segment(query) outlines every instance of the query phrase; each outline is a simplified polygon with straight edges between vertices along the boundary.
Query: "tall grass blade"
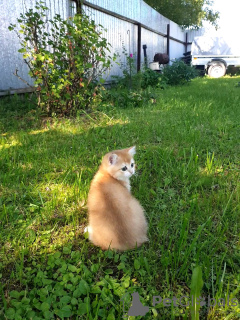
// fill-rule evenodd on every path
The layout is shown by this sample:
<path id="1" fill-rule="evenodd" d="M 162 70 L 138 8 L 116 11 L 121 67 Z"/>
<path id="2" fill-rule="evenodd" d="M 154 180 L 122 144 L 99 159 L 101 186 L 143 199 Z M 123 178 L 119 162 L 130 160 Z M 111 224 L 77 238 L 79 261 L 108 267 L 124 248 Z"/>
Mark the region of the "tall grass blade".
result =
<path id="1" fill-rule="evenodd" d="M 191 291 L 190 295 L 192 299 L 191 310 L 191 319 L 194 320 L 199 320 L 200 300 L 201 299 L 200 296 L 203 285 L 202 275 L 202 271 L 200 266 L 197 266 L 193 271 L 191 283 Z"/>

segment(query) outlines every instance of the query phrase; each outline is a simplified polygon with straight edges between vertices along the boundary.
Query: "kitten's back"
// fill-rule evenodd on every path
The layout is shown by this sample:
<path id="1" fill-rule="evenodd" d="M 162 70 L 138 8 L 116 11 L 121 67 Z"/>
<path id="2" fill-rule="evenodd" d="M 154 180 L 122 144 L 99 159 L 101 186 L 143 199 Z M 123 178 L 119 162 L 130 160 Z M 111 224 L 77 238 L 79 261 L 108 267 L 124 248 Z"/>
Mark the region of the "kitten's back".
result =
<path id="1" fill-rule="evenodd" d="M 145 218 L 143 209 L 139 203 L 130 193 L 127 187 L 127 183 L 125 178 L 117 175 L 118 179 L 117 179 L 112 176 L 119 173 L 114 173 L 115 168 L 118 172 L 122 165 L 127 163 L 131 163 L 132 157 L 127 154 L 126 150 L 125 148 L 122 154 L 120 149 L 119 151 L 105 155 L 102 163 L 91 184 L 88 200 L 89 221 L 89 225 L 91 229 L 90 240 L 96 245 L 104 249 L 112 248 L 120 250 L 125 250 L 139 246 L 144 242 L 147 241 L 147 223 Z M 118 159 L 118 163 L 115 163 L 116 168 L 111 167 L 110 174 L 108 168 L 108 161 L 112 154 L 117 154 Z"/>

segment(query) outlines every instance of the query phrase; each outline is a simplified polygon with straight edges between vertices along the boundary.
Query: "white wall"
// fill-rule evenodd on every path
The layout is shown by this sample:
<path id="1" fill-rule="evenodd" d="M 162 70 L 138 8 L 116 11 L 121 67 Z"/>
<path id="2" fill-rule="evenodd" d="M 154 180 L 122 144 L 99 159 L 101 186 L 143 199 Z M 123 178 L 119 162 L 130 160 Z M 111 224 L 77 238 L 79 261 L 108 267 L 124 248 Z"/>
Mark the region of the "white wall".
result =
<path id="1" fill-rule="evenodd" d="M 16 20 L 19 16 L 20 12 L 24 12 L 26 9 L 33 8 L 36 0 L 1 0 L 0 5 L 0 32 L 1 46 L 0 57 L 1 61 L 0 66 L 0 91 L 5 90 L 23 88 L 27 86 L 12 74 L 18 67 L 19 75 L 29 82 L 32 82 L 28 74 L 28 69 L 23 61 L 22 56 L 18 51 L 20 47 L 18 39 L 15 33 L 8 30 L 9 23 L 16 23 Z M 167 34 L 167 25 L 170 24 L 170 35 L 180 40 L 185 41 L 186 37 L 186 32 L 175 23 L 163 16 L 148 5 L 142 0 L 87 0 L 91 3 L 128 18 L 136 21 L 163 34 Z M 103 33 L 112 47 L 111 54 L 118 53 L 120 57 L 119 62 L 126 66 L 126 57 L 122 53 L 124 45 L 127 53 L 137 54 L 137 26 L 132 23 L 125 21 L 84 5 L 85 12 L 97 23 L 104 26 L 108 31 Z M 154 55 L 159 52 L 162 53 L 167 53 L 167 43 L 166 38 L 148 30 L 143 27 L 141 39 L 141 62 L 143 65 L 144 59 L 142 46 L 147 44 L 147 57 L 149 62 L 153 61 Z M 51 18 L 55 13 L 59 13 L 64 18 L 73 15 L 76 10 L 71 7 L 75 7 L 75 2 L 68 0 L 45 0 L 47 6 L 50 10 Z M 183 44 L 170 40 L 170 59 L 181 58 L 186 49 Z M 111 80 L 111 75 L 121 75 L 122 72 L 119 66 L 115 64 L 110 73 L 106 75 L 106 80 Z M 194 32 L 190 32 L 189 42 Z"/>
<path id="2" fill-rule="evenodd" d="M 34 7 L 36 0 L 0 0 L 0 41 L 1 46 L 0 55 L 0 91 L 12 89 L 18 89 L 28 87 L 13 74 L 17 68 L 20 76 L 31 84 L 33 80 L 28 75 L 28 66 L 23 62 L 22 54 L 17 51 L 20 47 L 19 40 L 15 32 L 8 30 L 8 26 L 12 23 L 15 24 L 21 13 L 23 13 L 27 10 Z M 69 0 L 45 0 L 46 5 L 50 10 L 50 18 L 56 13 L 60 13 L 62 17 L 66 18 L 72 14 L 72 6 L 74 6 L 73 2 Z"/>

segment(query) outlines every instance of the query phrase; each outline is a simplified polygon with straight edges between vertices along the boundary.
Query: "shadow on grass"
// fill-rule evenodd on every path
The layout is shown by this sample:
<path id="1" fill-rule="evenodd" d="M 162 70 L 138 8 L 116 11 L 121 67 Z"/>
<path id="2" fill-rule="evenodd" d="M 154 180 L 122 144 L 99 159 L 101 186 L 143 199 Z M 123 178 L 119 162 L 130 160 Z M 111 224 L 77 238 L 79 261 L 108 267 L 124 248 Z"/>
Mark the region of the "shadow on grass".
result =
<path id="1" fill-rule="evenodd" d="M 58 121 L 53 125 L 45 126 L 25 123 L 27 130 L 21 130 L 21 120 L 15 128 L 10 129 L 2 150 L 1 159 L 1 199 L 3 206 L 1 225 L 4 264 L 13 263 L 12 269 L 4 273 L 3 282 L 7 280 L 14 266 L 24 257 L 23 266 L 40 256 L 45 258 L 51 253 L 73 244 L 79 250 L 84 249 L 84 255 L 98 254 L 100 250 L 89 245 L 82 234 L 87 219 L 86 202 L 90 182 L 99 165 L 103 155 L 111 150 L 137 145 L 138 151 L 136 158 L 138 174 L 132 179 L 133 193 L 145 207 L 150 227 L 149 231 L 150 243 L 138 251 L 145 254 L 153 276 L 151 281 L 159 291 L 162 287 L 162 281 L 159 274 L 165 279 L 165 269 L 170 277 L 169 287 L 177 281 L 189 282 L 192 267 L 196 264 L 205 265 L 204 276 L 208 279 L 214 259 L 214 268 L 222 265 L 226 260 L 228 273 L 235 272 L 237 263 L 236 250 L 232 251 L 230 257 L 225 258 L 232 245 L 236 244 L 237 198 L 237 183 L 232 174 L 226 172 L 236 172 L 237 160 L 239 153 L 238 145 L 237 102 L 232 95 L 225 107 L 219 104 L 225 94 L 215 104 L 210 89 L 206 84 L 207 94 L 196 102 L 191 94 L 186 95 L 181 88 L 176 88 L 172 102 L 167 95 L 156 106 L 124 111 L 129 121 L 121 119 L 123 111 L 115 110 L 114 116 L 119 122 L 109 119 L 100 119 L 96 121 Z M 215 155 L 210 169 L 213 151 Z M 137 275 L 143 281 L 144 276 Z M 204 224 L 203 230 L 198 229 Z"/>
<path id="2" fill-rule="evenodd" d="M 117 146 L 120 148 L 127 147 L 124 140 L 119 143 L 118 137 L 112 138 L 118 131 L 123 133 L 127 130 L 125 125 L 105 125 L 81 130 L 76 123 L 73 132 L 65 132 L 66 128 L 63 126 L 57 129 L 38 130 L 23 132 L 14 132 L 15 145 L 5 143 L 1 151 L 0 167 L 1 173 L 0 201 L 3 209 L 1 215 L 1 234 L 2 260 L 6 263 L 17 260 L 23 248 L 30 253 L 39 251 L 43 253 L 54 250 L 75 238 L 81 234 L 86 222 L 86 201 L 90 182 L 98 167 L 104 154 Z M 80 235 L 81 242 L 85 239 Z M 74 230 L 74 234 L 69 235 Z"/>

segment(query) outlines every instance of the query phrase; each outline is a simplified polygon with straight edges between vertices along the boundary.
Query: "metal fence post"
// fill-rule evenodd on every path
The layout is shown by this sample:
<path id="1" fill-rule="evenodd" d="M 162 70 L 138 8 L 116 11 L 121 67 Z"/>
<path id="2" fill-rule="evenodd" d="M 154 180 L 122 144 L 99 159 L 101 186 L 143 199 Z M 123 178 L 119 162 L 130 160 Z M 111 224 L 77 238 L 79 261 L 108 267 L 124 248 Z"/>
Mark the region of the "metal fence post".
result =
<path id="1" fill-rule="evenodd" d="M 170 58 L 170 24 L 167 24 L 167 53 Z"/>
<path id="2" fill-rule="evenodd" d="M 141 24 L 139 23 L 136 25 L 138 26 L 138 30 L 137 45 L 137 72 L 141 70 Z"/>

